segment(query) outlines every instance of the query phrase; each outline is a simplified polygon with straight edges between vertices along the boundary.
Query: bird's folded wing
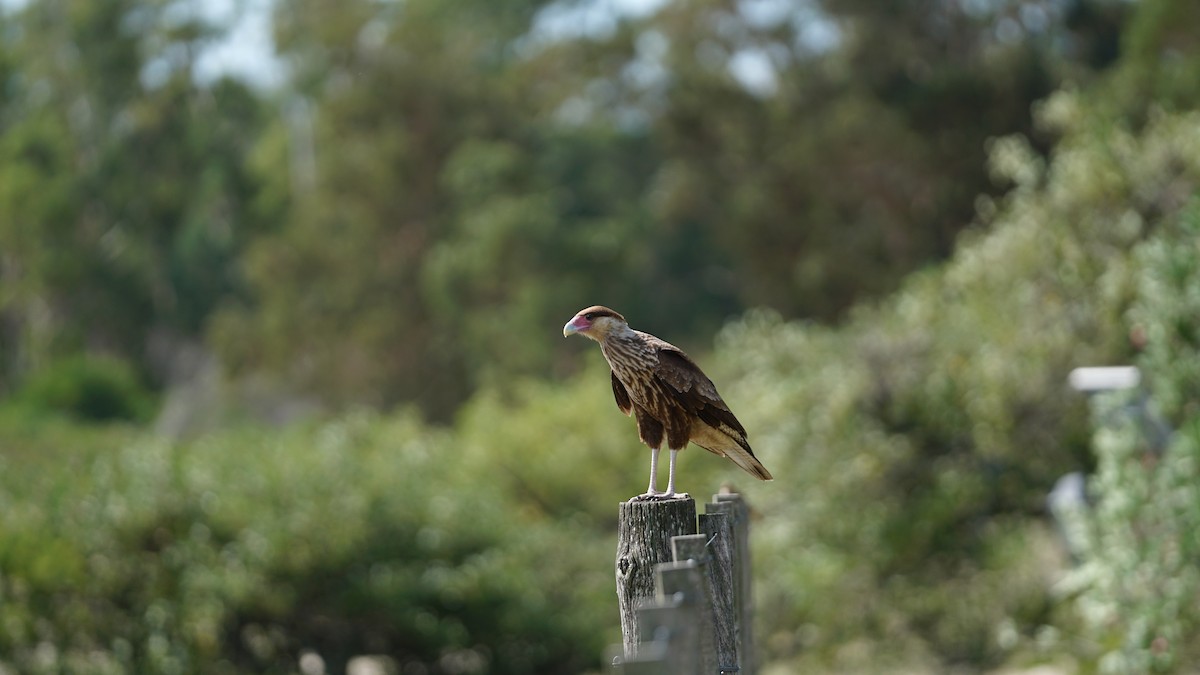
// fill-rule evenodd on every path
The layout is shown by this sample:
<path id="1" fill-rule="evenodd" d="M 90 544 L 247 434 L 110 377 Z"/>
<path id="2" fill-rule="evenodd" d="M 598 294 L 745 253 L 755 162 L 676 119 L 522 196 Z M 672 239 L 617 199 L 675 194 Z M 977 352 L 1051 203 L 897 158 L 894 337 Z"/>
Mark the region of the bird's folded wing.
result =
<path id="1" fill-rule="evenodd" d="M 718 429 L 725 427 L 744 438 L 746 431 L 721 398 L 712 382 L 691 359 L 676 348 L 668 346 L 660 348 L 658 365 L 654 374 L 674 392 L 677 403 L 689 413 L 698 417 L 708 425 Z"/>
<path id="2" fill-rule="evenodd" d="M 618 378 L 615 372 L 610 372 L 612 387 L 617 406 L 622 412 L 628 416 L 632 410 L 632 401 L 625 387 Z"/>

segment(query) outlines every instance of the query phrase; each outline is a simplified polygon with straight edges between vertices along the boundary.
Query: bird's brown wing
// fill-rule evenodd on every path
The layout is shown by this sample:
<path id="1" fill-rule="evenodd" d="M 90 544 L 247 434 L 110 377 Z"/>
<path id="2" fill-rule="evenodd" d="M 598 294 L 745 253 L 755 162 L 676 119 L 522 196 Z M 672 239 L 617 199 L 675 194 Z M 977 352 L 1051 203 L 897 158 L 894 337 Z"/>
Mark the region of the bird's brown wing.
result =
<path id="1" fill-rule="evenodd" d="M 689 431 L 690 440 L 713 453 L 727 457 L 744 470 L 761 480 L 772 480 L 772 475 L 755 456 L 748 442 L 744 428 L 718 394 L 712 382 L 689 357 L 667 343 L 659 349 L 659 364 L 655 372 L 655 379 L 664 390 L 671 392 L 676 409 L 703 423 L 700 428 L 693 424 Z"/>
<path id="2" fill-rule="evenodd" d="M 746 431 L 720 396 L 712 382 L 690 358 L 673 346 L 660 346 L 658 365 L 654 373 L 661 381 L 668 385 L 675 401 L 685 411 L 712 427 L 724 431 L 744 443 Z"/>
<path id="3" fill-rule="evenodd" d="M 619 409 L 626 415 L 630 415 L 633 407 L 631 399 L 625 387 L 618 378 L 615 372 L 610 372 L 612 387 L 616 403 Z"/>

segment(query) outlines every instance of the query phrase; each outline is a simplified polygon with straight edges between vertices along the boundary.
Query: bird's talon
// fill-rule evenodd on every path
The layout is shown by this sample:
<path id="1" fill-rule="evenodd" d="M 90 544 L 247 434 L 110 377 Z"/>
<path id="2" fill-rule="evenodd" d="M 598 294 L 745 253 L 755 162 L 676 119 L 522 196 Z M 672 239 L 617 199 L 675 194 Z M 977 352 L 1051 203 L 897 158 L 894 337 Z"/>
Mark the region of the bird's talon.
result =
<path id="1" fill-rule="evenodd" d="M 691 497 L 688 493 L 680 493 L 674 492 L 670 493 L 664 492 L 658 492 L 652 493 L 648 492 L 632 497 L 630 501 L 663 501 L 679 499 L 687 499 Z"/>

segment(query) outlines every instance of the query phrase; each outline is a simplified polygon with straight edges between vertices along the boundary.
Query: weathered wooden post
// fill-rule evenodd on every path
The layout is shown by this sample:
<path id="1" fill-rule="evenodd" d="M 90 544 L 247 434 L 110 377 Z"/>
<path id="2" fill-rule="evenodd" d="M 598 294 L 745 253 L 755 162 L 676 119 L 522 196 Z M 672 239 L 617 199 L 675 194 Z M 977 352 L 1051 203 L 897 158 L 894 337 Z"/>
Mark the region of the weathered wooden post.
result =
<path id="1" fill-rule="evenodd" d="M 640 631 L 638 609 L 645 602 L 655 597 L 656 568 L 659 564 L 672 562 L 671 536 L 695 534 L 697 520 L 694 500 L 690 497 L 676 499 L 627 501 L 620 504 L 618 527 L 618 546 L 616 556 L 616 581 L 623 639 L 623 651 L 627 658 L 637 654 Z"/>
<path id="2" fill-rule="evenodd" d="M 702 633 L 703 616 L 707 612 L 702 593 L 703 573 L 698 564 L 690 561 L 663 563 L 657 566 L 658 596 L 654 602 L 638 610 L 640 637 L 639 653 L 624 662 L 624 675 L 691 675 L 708 672 L 705 660 L 704 637 Z M 708 641 L 710 654 L 712 640 Z"/>
<path id="3" fill-rule="evenodd" d="M 754 671 L 751 628 L 752 614 L 748 505 L 738 494 L 718 494 L 698 519 L 700 533 L 692 534 L 698 527 L 693 499 L 623 502 L 618 517 L 617 588 L 622 622 L 623 646 L 614 650 L 613 664 L 622 675 L 717 673 L 723 675 L 752 675 Z"/>
<path id="4" fill-rule="evenodd" d="M 708 563 L 707 568 L 712 596 L 713 616 L 717 653 L 717 672 L 723 675 L 742 672 L 740 668 L 738 618 L 735 595 L 735 544 L 732 514 L 713 510 L 714 504 L 707 504 L 705 514 L 699 515 L 699 529 L 705 540 Z"/>
<path id="5" fill-rule="evenodd" d="M 675 565 L 686 565 L 689 575 L 673 587 L 668 585 L 669 580 L 665 569 L 662 574 L 663 594 L 677 591 L 687 593 L 691 606 L 695 607 L 694 619 L 699 636 L 698 653 L 701 673 L 718 673 L 720 666 L 717 645 L 716 625 L 718 620 L 715 616 L 714 591 L 712 581 L 713 560 L 709 553 L 707 535 L 702 534 L 677 536 L 672 538 Z"/>
<path id="6" fill-rule="evenodd" d="M 716 494 L 713 503 L 706 504 L 706 513 L 722 513 L 727 515 L 730 521 L 728 526 L 732 532 L 731 552 L 733 557 L 732 573 L 733 601 L 735 611 L 737 656 L 735 664 L 722 663 L 722 666 L 733 665 L 743 674 L 756 672 L 753 660 L 753 638 L 752 631 L 753 609 L 751 563 L 749 541 L 750 514 L 748 505 L 738 493 Z"/>

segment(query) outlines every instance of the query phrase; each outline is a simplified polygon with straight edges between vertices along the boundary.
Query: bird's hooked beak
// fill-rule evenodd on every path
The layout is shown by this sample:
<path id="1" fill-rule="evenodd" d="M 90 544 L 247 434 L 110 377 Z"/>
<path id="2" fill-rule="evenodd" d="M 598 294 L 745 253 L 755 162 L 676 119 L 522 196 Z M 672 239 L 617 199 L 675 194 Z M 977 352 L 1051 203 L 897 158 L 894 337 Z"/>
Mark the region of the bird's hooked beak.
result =
<path id="1" fill-rule="evenodd" d="M 591 325 L 589 321 L 584 317 L 580 315 L 577 315 L 563 327 L 563 333 L 564 337 L 568 337 L 571 335 L 587 330 Z"/>

